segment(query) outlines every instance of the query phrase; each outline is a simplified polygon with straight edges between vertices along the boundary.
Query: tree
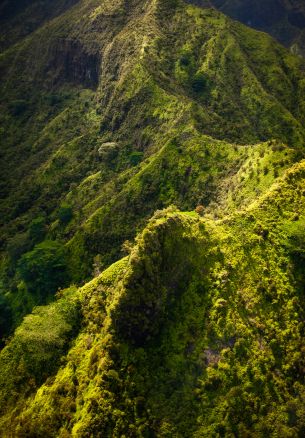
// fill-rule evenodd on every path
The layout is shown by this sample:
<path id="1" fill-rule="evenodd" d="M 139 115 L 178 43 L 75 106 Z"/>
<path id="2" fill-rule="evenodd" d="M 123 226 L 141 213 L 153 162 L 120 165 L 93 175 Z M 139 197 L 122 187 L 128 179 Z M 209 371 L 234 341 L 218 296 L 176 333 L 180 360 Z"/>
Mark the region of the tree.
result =
<path id="1" fill-rule="evenodd" d="M 28 233 L 19 233 L 14 236 L 8 240 L 7 247 L 8 248 L 6 248 L 12 262 L 15 263 L 17 262 L 21 255 L 30 249 L 31 245 L 30 245 Z"/>
<path id="2" fill-rule="evenodd" d="M 54 241 L 46 241 L 35 246 L 33 250 L 23 255 L 20 260 L 18 266 L 18 270 L 21 278 L 26 284 L 29 290 L 37 295 L 41 298 L 56 292 L 59 287 L 62 287 L 68 284 L 69 278 L 67 271 L 65 252 L 64 246 L 58 242 Z"/>
<path id="3" fill-rule="evenodd" d="M 71 207 L 65 204 L 61 206 L 58 212 L 58 217 L 60 221 L 63 225 L 67 225 L 71 220 L 73 216 L 73 212 Z"/>
<path id="4" fill-rule="evenodd" d="M 8 334 L 10 329 L 12 317 L 12 314 L 10 306 L 8 301 L 6 297 L 0 293 L 0 346 L 4 336 Z"/>
<path id="5" fill-rule="evenodd" d="M 40 216 L 36 218 L 30 223 L 29 230 L 29 235 L 32 241 L 35 243 L 42 241 L 44 239 L 46 232 L 46 221 L 44 217 Z"/>
<path id="6" fill-rule="evenodd" d="M 203 72 L 199 72 L 197 73 L 196 73 L 192 80 L 191 84 L 192 88 L 195 93 L 200 94 L 206 91 L 207 83 L 207 79 Z"/>

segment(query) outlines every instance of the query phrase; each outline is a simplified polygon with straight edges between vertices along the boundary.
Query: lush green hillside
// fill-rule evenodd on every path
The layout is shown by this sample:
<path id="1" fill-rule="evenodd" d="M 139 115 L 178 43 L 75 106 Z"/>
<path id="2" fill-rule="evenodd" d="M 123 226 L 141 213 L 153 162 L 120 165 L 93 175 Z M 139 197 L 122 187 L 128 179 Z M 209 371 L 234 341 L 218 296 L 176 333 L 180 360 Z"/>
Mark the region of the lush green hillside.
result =
<path id="1" fill-rule="evenodd" d="M 304 88 L 303 61 L 292 56 L 267 36 L 251 30 L 210 9 L 201 10 L 181 2 L 134 2 L 123 3 L 87 1 L 80 2 L 3 53 L 0 59 L 2 77 L 1 146 L 2 153 L 1 182 L 2 313 L 7 313 L 7 306 L 11 306 L 13 325 L 36 304 L 48 302 L 57 288 L 71 282 L 82 282 L 121 257 L 121 246 L 125 240 L 132 240 L 154 211 L 174 203 L 183 210 L 193 209 L 199 204 L 207 206 L 218 197 L 219 186 L 230 176 L 238 173 L 259 147 L 270 150 L 271 169 L 267 182 L 262 175 L 263 190 L 292 162 L 302 156 L 304 139 Z M 48 291 L 34 280 L 56 269 L 54 282 Z M 272 145 L 258 146 L 254 145 L 274 138 L 276 144 L 283 144 L 273 157 Z M 34 262 L 42 250 L 46 264 Z M 50 249 L 49 241 L 56 241 L 57 248 Z M 273 163 L 279 171 L 273 172 Z"/>
<path id="2" fill-rule="evenodd" d="M 127 257 L 116 263 L 83 288 L 66 292 L 55 305 L 39 309 L 20 326 L 11 342 L 1 353 L 2 417 L 2 431 L 11 430 L 13 436 L 83 437 L 88 436 L 208 436 L 298 437 L 304 435 L 304 273 L 302 269 L 305 237 L 304 230 L 304 209 L 305 161 L 288 171 L 263 195 L 240 212 L 216 222 L 208 217 L 202 219 L 195 213 L 179 213 L 172 208 L 155 214 Z M 59 363 L 58 355 L 75 319 L 75 306 L 80 307 L 82 321 L 81 328 L 68 354 Z M 20 364 L 17 377 L 10 372 L 15 363 Z M 45 369 L 45 362 L 54 368 Z M 46 350 L 46 341 L 52 348 Z M 55 377 L 46 378 L 48 372 Z M 20 349 L 24 345 L 33 347 Z"/>
<path id="3" fill-rule="evenodd" d="M 0 327 L 2 340 L 10 336 L 0 354 L 0 435 L 4 437 L 243 437 L 300 437 L 304 435 L 304 334 L 305 166 L 304 153 L 305 91 L 304 60 L 293 55 L 267 35 L 243 26 L 212 8 L 201 8 L 180 0 L 85 0 L 76 2 L 46 2 L 43 16 L 36 12 L 44 3 L 33 1 L 19 3 L 18 14 L 11 14 L 8 3 L 0 3 L 6 14 L 5 22 L 12 36 L 0 55 L 1 84 L 0 253 Z M 27 20 L 33 18 L 33 28 L 27 27 Z"/>

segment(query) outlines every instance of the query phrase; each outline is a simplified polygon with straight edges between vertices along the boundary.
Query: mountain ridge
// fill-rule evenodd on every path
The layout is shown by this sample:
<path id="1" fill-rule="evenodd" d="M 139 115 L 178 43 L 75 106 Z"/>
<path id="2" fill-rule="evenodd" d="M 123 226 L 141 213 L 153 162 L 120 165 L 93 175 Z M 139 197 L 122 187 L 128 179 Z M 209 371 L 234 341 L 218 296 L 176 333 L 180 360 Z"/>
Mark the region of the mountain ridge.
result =
<path id="1" fill-rule="evenodd" d="M 291 242 L 284 250 L 282 233 L 288 231 L 287 224 L 295 224 L 300 233 L 304 220 L 302 209 L 304 198 L 298 188 L 304 188 L 304 160 L 287 172 L 262 201 L 224 221 L 215 222 L 192 213 L 181 213 L 172 208 L 155 214 L 128 257 L 118 262 L 76 293 L 70 290 L 81 305 L 84 320 L 82 330 L 67 357 L 67 365 L 61 366 L 55 379 L 48 380 L 36 394 L 3 417 L 19 433 L 81 436 L 87 434 L 120 436 L 124 433 L 133 436 L 149 434 L 181 436 L 210 436 L 219 433 L 251 434 L 258 436 L 282 434 L 296 436 L 304 429 L 302 415 L 304 390 L 302 380 L 303 358 L 298 352 L 303 351 L 302 292 L 296 293 L 303 278 L 292 276 L 290 257 L 300 249 Z M 23 338 L 25 328 L 38 322 L 26 320 L 11 344 L 2 352 L 2 361 Z M 284 200 L 286 207 L 283 217 L 277 206 Z M 278 393 L 285 394 L 285 402 L 277 403 Z M 43 356 L 43 343 L 34 352 Z M 295 420 L 291 422 L 285 413 L 293 412 Z M 278 382 L 276 391 L 269 383 L 274 381 Z M 294 219 L 296 205 L 300 218 Z M 250 276 L 247 264 L 253 266 Z M 46 318 L 41 310 L 39 318 Z M 280 257 L 280 264 L 273 257 Z"/>
<path id="2" fill-rule="evenodd" d="M 230 0 L 226 1 L 218 0 L 213 0 L 209 1 L 203 0 L 189 0 L 190 3 L 203 7 L 214 7 L 233 18 L 247 25 L 270 34 L 287 47 L 294 53 L 299 55 L 304 56 L 305 40 L 305 9 L 303 0 L 268 0 L 264 1 L 256 0 L 236 1 Z"/>
<path id="3" fill-rule="evenodd" d="M 0 353 L 0 435 L 5 436 L 81 437 L 86 436 L 205 436 L 296 437 L 304 434 L 304 273 L 304 149 L 305 93 L 304 60 L 288 51 L 269 36 L 246 27 L 212 8 L 199 8 L 182 1 L 89 1 L 78 3 L 20 40 L 3 51 L 0 57 L 2 103 L 1 108 L 1 204 L 0 327 L 7 341 Z"/>
<path id="4" fill-rule="evenodd" d="M 8 245 L 13 258 L 34 247 L 26 234 L 31 221 L 49 216 L 52 222 L 44 225 L 48 238 L 68 240 L 69 263 L 72 280 L 81 281 L 90 277 L 94 257 L 105 257 L 103 268 L 119 257 L 120 245 L 126 240 L 135 237 L 135 227 L 143 227 L 145 221 L 156 209 L 164 207 L 178 199 L 181 208 L 195 208 L 198 203 L 208 203 L 217 183 L 208 174 L 211 165 L 217 181 L 224 167 L 226 171 L 238 161 L 238 150 L 232 143 L 255 143 L 272 137 L 290 144 L 301 154 L 304 136 L 303 77 L 303 61 L 290 55 L 266 36 L 247 29 L 211 9 L 199 10 L 179 2 L 173 7 L 161 2 L 146 9 L 142 3 L 132 2 L 130 12 L 125 12 L 117 5 L 110 5 L 105 14 L 92 2 L 79 5 L 27 38 L 25 43 L 3 54 L 1 64 L 9 79 L 2 88 L 6 107 L 2 120 L 6 135 L 3 139 L 3 160 L 5 164 L 2 174 L 5 191 L 3 220 L 8 224 L 8 231 L 4 228 L 4 248 L 13 233 L 19 238 Z M 187 143 L 207 170 L 200 175 L 199 167 L 192 175 L 192 160 L 186 147 Z M 71 223 L 57 222 L 61 205 L 69 207 L 73 216 Z M 219 146 L 227 149 L 230 159 L 226 164 L 218 151 L 219 167 L 214 157 Z M 16 261 L 10 262 L 4 252 L 4 270 L 16 272 Z M 29 53 L 43 53 L 34 69 Z M 93 78 L 91 64 L 100 83 L 88 83 L 88 77 Z M 171 170 L 163 176 L 158 168 L 160 162 Z M 165 28 L 169 18 L 163 11 L 173 11 L 171 26 Z M 205 135 L 227 141 L 227 146 L 208 139 Z M 181 170 L 173 170 L 173 162 L 181 160 Z M 100 25 L 100 19 L 105 24 L 101 33 L 94 32 Z M 28 60 L 21 73 L 19 65 L 21 59 Z M 126 206 L 126 199 L 134 199 L 134 207 Z M 183 184 L 179 181 L 184 174 L 189 181 Z M 168 140 L 175 137 L 179 140 L 176 146 Z M 7 285 L 12 282 L 10 273 L 4 281 Z M 184 34 L 175 34 L 178 27 L 185 30 Z M 64 33 L 69 45 L 61 44 Z M 240 70 L 240 83 L 236 83 L 237 70 Z M 19 62 L 13 64 L 16 49 Z M 270 67 L 271 58 L 274 62 L 275 74 Z M 187 190 L 197 179 L 191 194 Z M 261 49 L 270 57 L 267 63 Z M 196 33 L 192 35 L 191 26 L 195 24 Z M 25 101 L 25 89 L 31 99 Z M 65 49 L 58 53 L 58 43 Z M 38 83 L 44 84 L 37 94 Z M 200 144 L 208 151 L 202 154 Z M 98 196 L 95 187 L 101 187 Z M 220 68 L 218 56 L 222 54 Z M 166 156 L 174 157 L 171 163 Z"/>

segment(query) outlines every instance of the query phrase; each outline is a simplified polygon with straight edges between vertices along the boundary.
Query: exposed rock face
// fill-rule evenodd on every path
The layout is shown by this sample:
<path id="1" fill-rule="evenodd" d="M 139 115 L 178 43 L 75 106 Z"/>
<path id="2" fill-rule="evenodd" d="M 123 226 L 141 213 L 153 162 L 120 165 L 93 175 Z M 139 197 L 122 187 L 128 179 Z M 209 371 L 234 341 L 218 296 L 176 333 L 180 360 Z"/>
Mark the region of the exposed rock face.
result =
<path id="1" fill-rule="evenodd" d="M 98 52 L 88 52 L 78 40 L 60 39 L 52 48 L 53 55 L 47 67 L 46 73 L 52 78 L 53 83 L 64 82 L 68 82 L 76 84 L 80 84 L 85 87 L 94 89 L 97 87 L 98 83 L 100 67 L 100 56 Z"/>

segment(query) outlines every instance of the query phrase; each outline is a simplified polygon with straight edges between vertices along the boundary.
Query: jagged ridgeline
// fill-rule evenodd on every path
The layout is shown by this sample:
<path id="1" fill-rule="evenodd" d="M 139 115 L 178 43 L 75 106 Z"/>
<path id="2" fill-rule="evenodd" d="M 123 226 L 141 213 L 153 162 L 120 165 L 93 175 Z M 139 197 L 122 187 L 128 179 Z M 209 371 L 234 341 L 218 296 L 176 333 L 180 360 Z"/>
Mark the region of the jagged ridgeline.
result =
<path id="1" fill-rule="evenodd" d="M 4 437 L 207 436 L 293 437 L 304 435 L 304 328 L 305 174 L 304 153 L 305 91 L 304 60 L 291 54 L 269 36 L 247 28 L 211 8 L 201 8 L 179 0 L 121 1 L 61 1 L 51 2 L 21 1 L 14 13 L 13 4 L 1 2 L 5 25 L 0 32 L 1 112 L 1 204 L 0 327 L 3 338 L 19 326 L 0 354 L 0 431 Z"/>

